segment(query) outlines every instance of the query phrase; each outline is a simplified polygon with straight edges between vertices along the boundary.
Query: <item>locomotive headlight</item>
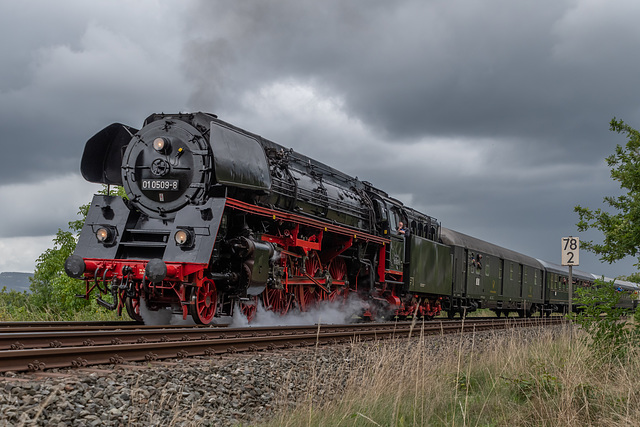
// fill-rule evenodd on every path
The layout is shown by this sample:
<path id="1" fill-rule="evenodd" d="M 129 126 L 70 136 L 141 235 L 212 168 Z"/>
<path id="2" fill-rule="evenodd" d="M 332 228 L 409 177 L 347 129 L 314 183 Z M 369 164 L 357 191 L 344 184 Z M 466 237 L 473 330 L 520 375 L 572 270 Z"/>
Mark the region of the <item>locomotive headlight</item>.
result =
<path id="1" fill-rule="evenodd" d="M 189 246 L 192 244 L 193 240 L 193 236 L 191 230 L 181 229 L 174 234 L 174 239 L 177 245 L 182 246 Z"/>
<path id="2" fill-rule="evenodd" d="M 97 230 L 96 235 L 98 242 L 102 243 L 106 242 L 109 238 L 109 231 L 105 228 L 101 228 Z"/>
<path id="3" fill-rule="evenodd" d="M 113 227 L 106 226 L 102 226 L 96 230 L 95 235 L 98 242 L 106 245 L 114 243 L 116 233 Z"/>
<path id="4" fill-rule="evenodd" d="M 162 153 L 165 151 L 168 145 L 167 141 L 163 138 L 159 137 L 154 139 L 153 143 L 153 147 L 157 152 Z"/>

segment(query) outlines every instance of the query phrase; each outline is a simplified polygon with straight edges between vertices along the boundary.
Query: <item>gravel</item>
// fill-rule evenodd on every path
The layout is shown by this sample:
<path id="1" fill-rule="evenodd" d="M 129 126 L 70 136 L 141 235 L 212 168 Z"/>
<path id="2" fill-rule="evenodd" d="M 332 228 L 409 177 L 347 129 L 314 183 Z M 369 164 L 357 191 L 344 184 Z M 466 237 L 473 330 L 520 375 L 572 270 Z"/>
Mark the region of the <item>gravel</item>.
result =
<path id="1" fill-rule="evenodd" d="M 0 426 L 32 425 L 61 426 L 208 426 L 252 425 L 274 416 L 277 411 L 311 399 L 320 402 L 327 398 L 340 395 L 346 383 L 346 375 L 336 373 L 336 366 L 348 366 L 357 351 L 367 351 L 368 343 L 354 346 L 346 345 L 200 358 L 98 367 L 91 369 L 53 370 L 39 376 L 33 374 L 7 373 L 0 377 Z M 432 346 L 435 353 L 447 347 L 446 342 L 454 339 L 459 347 L 460 335 L 429 338 L 426 345 Z M 495 332 L 475 333 L 474 341 L 476 350 L 483 342 L 490 346 Z"/>
<path id="2" fill-rule="evenodd" d="M 303 349 L 298 351 L 259 353 L 209 358 L 197 358 L 147 363 L 97 367 L 93 369 L 53 370 L 36 377 L 32 374 L 6 373 L 0 380 L 0 425 L 95 426 L 101 425 L 126 426 L 170 425 L 175 426 L 205 425 L 226 426 L 255 422 L 273 415 L 276 405 L 286 406 L 309 396 L 306 384 L 313 380 L 318 388 L 325 388 L 312 376 L 331 370 L 331 366 L 344 361 L 351 351 L 349 346 L 337 348 Z"/>

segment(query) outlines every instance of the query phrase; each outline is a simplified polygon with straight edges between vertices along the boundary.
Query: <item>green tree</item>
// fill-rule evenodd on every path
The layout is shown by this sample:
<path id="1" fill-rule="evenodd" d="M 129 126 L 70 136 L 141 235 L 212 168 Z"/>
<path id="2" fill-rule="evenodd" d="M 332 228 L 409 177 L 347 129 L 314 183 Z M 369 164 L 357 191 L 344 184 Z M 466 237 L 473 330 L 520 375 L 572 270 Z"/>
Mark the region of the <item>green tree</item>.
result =
<path id="1" fill-rule="evenodd" d="M 15 290 L 8 290 L 4 286 L 0 292 L 0 320 L 7 320 L 15 318 L 17 313 L 26 313 L 28 301 L 29 296 L 27 292 L 19 292 Z"/>
<path id="2" fill-rule="evenodd" d="M 36 268 L 30 286 L 31 293 L 30 302 L 36 309 L 47 309 L 58 315 L 65 315 L 81 309 L 88 305 L 88 301 L 80 298 L 75 298 L 75 294 L 84 293 L 84 282 L 67 276 L 64 270 L 64 261 L 75 251 L 76 241 L 84 223 L 89 206 L 88 204 L 80 207 L 78 214 L 82 217 L 68 223 L 68 230 L 59 229 L 53 240 L 53 247 L 46 250 L 36 261 Z"/>
<path id="3" fill-rule="evenodd" d="M 90 203 L 80 207 L 78 212 L 79 218 L 68 223 L 68 230 L 59 229 L 53 241 L 53 247 L 46 250 L 37 260 L 34 275 L 31 279 L 29 304 L 36 309 L 48 311 L 62 318 L 69 318 L 82 310 L 95 310 L 97 305 L 93 301 L 75 297 L 75 294 L 85 294 L 85 281 L 68 277 L 63 269 L 66 258 L 74 252 L 77 240 L 84 224 Z M 113 190 L 104 185 L 99 194 L 114 194 L 125 198 L 125 193 L 123 187 L 117 187 Z"/>
<path id="4" fill-rule="evenodd" d="M 624 318 L 629 315 L 630 309 L 622 308 L 618 305 L 622 295 L 612 281 L 608 282 L 603 279 L 597 279 L 593 287 L 579 287 L 576 291 L 576 300 L 580 309 L 575 321 L 591 336 L 588 343 L 595 356 L 603 361 L 614 359 L 622 360 L 630 348 L 629 343 L 637 345 L 639 336 L 637 328 L 628 328 Z"/>
<path id="5" fill-rule="evenodd" d="M 574 210 L 578 213 L 580 219 L 577 225 L 579 231 L 585 231 L 592 228 L 599 230 L 603 233 L 604 239 L 602 243 L 595 243 L 591 241 L 581 242 L 582 246 L 600 256 L 600 260 L 612 263 L 627 256 L 638 257 L 638 251 L 640 247 L 640 133 L 622 121 L 613 118 L 610 123 L 610 130 L 620 134 L 624 134 L 628 140 L 625 146 L 617 145 L 616 149 L 614 154 L 606 158 L 607 163 L 611 170 L 611 178 L 619 182 L 620 187 L 627 192 L 619 197 L 610 196 L 604 197 L 604 203 L 610 207 L 612 212 L 599 209 L 593 210 L 577 205 Z M 640 267 L 640 259 L 636 265 Z"/>
<path id="6" fill-rule="evenodd" d="M 611 196 L 604 197 L 604 203 L 610 208 L 593 210 L 578 205 L 573 209 L 579 214 L 578 230 L 598 229 L 604 234 L 603 242 L 583 241 L 582 246 L 598 255 L 602 261 L 612 263 L 628 256 L 637 257 L 640 246 L 640 132 L 615 117 L 610 121 L 610 130 L 626 136 L 627 142 L 625 146 L 617 145 L 614 154 L 606 158 L 612 179 L 618 183 L 625 193 L 617 197 Z M 638 344 L 640 336 L 640 310 L 635 312 L 636 326 L 629 328 L 623 317 L 628 316 L 628 310 L 619 308 L 618 304 L 621 295 L 614 283 L 598 280 L 594 286 L 577 290 L 577 300 L 582 310 L 576 320 L 589 334 L 591 347 L 597 356 L 605 356 L 604 360 L 615 358 L 619 359 L 625 356 L 629 347 L 622 344 L 629 343 Z M 626 278 L 635 282 L 639 277 L 637 272 Z M 635 265 L 640 267 L 640 258 Z"/>
<path id="7" fill-rule="evenodd" d="M 626 276 L 621 276 L 620 279 L 635 283 L 640 284 L 640 272 L 636 272 Z"/>

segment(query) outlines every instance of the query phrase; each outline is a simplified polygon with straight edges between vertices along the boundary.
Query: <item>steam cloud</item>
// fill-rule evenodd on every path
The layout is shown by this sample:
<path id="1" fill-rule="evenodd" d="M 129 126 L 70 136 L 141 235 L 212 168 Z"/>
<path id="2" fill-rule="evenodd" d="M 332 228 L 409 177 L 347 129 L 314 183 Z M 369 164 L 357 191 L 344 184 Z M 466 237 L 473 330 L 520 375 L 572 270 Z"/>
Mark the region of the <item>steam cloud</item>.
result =
<path id="1" fill-rule="evenodd" d="M 323 324 L 343 324 L 353 322 L 366 306 L 365 302 L 356 295 L 350 295 L 346 300 L 332 301 L 322 301 L 315 307 L 307 311 L 303 312 L 296 308 L 283 315 L 274 312 L 266 309 L 261 302 L 258 303 L 257 311 L 251 324 L 242 313 L 238 306 L 235 307 L 233 318 L 226 317 L 214 318 L 213 323 L 228 323 L 230 327 L 236 328 L 245 327 L 286 326 L 293 326 Z M 140 303 L 140 313 L 146 325 L 196 325 L 190 316 L 184 321 L 181 313 L 174 313 L 171 308 L 165 308 L 155 311 L 149 310 L 145 303 Z"/>

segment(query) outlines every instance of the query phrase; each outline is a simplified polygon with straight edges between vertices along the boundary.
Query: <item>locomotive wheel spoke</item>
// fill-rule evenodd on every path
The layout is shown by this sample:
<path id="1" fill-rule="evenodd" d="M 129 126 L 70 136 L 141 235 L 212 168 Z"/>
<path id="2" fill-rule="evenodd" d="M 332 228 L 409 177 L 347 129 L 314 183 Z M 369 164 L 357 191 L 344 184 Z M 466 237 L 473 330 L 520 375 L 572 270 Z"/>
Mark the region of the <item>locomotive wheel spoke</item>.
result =
<path id="1" fill-rule="evenodd" d="M 266 308 L 278 314 L 283 315 L 289 311 L 291 300 L 290 296 L 286 294 L 285 290 L 277 289 L 271 289 L 267 288 L 263 294 L 263 302 Z"/>
<path id="2" fill-rule="evenodd" d="M 340 281 L 344 280 L 347 274 L 347 266 L 345 261 L 341 258 L 334 258 L 331 262 L 328 268 L 330 276 L 334 280 Z M 348 293 L 348 289 L 344 286 L 335 286 L 332 290 L 328 295 L 326 295 L 325 299 L 332 302 L 338 300 L 342 299 L 346 299 Z"/>
<path id="3" fill-rule="evenodd" d="M 253 320 L 257 311 L 258 296 L 250 297 L 251 301 L 244 302 L 240 302 L 240 309 L 243 314 L 247 319 L 249 323 Z"/>
<path id="4" fill-rule="evenodd" d="M 342 280 L 345 278 L 347 271 L 347 267 L 344 259 L 340 258 L 336 258 L 331 261 L 331 263 L 329 267 L 329 271 L 331 276 L 334 280 Z"/>
<path id="5" fill-rule="evenodd" d="M 294 265 L 292 262 L 292 269 L 291 271 L 294 276 L 304 276 L 316 277 L 318 273 L 322 272 L 322 268 L 320 260 L 316 252 L 310 252 L 308 257 L 304 258 L 304 261 L 298 260 Z M 303 267 L 303 261 L 304 263 L 304 270 Z"/>
<path id="6" fill-rule="evenodd" d="M 336 287 L 332 289 L 331 293 L 328 294 L 325 299 L 331 302 L 338 301 L 342 299 L 346 299 L 349 290 L 342 286 L 336 286 Z"/>
<path id="7" fill-rule="evenodd" d="M 314 252 L 306 259 L 305 263 L 305 267 L 306 273 L 308 276 L 315 277 L 318 272 L 319 271 L 321 266 L 320 262 L 316 253 Z"/>
<path id="8" fill-rule="evenodd" d="M 315 306 L 320 299 L 323 299 L 318 290 L 313 286 L 302 285 L 297 287 L 295 291 L 298 305 L 301 311 L 307 311 L 314 306 Z"/>
<path id="9" fill-rule="evenodd" d="M 199 324 L 209 324 L 215 315 L 217 303 L 217 293 L 214 282 L 208 279 L 205 279 L 200 287 L 195 287 L 192 289 L 191 296 L 190 313 L 194 321 Z"/>

